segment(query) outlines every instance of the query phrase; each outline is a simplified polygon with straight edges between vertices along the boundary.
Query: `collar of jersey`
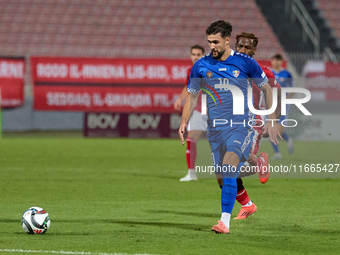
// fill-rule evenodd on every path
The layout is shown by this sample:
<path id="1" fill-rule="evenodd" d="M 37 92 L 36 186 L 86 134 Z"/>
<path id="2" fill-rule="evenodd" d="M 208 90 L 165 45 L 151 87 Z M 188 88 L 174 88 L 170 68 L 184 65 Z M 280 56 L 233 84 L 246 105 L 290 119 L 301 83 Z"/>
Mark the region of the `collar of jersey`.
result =
<path id="1" fill-rule="evenodd" d="M 211 54 L 212 53 L 209 53 L 211 58 L 218 62 L 223 62 L 227 61 L 230 56 L 233 56 L 234 54 L 234 50 L 231 49 L 231 52 L 229 57 L 228 55 L 228 58 L 226 60 L 222 61 L 217 60 L 212 57 Z"/>

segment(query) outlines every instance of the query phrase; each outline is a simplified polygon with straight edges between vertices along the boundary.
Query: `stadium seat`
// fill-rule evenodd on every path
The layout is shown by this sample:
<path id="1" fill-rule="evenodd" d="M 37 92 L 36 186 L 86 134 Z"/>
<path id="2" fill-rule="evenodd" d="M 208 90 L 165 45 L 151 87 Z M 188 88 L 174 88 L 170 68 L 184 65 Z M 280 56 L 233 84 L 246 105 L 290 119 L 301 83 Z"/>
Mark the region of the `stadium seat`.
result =
<path id="1" fill-rule="evenodd" d="M 329 25 L 334 31 L 334 35 L 339 39 L 340 39 L 340 29 L 339 22 L 340 8 L 339 1 L 337 0 L 315 0 L 318 4 L 319 9 L 322 11 L 323 17 L 327 20 Z"/>
<path id="2" fill-rule="evenodd" d="M 129 49 L 123 52 L 130 52 L 141 49 L 155 51 L 154 55 L 161 54 L 167 54 L 181 56 L 187 56 L 186 52 L 190 45 L 198 43 L 206 46 L 205 31 L 208 24 L 217 19 L 228 19 L 233 25 L 233 35 L 242 32 L 252 32 L 260 37 L 261 45 L 258 49 L 258 53 L 273 49 L 273 45 L 278 45 L 275 50 L 283 51 L 275 35 L 256 4 L 256 0 L 245 0 L 241 2 L 237 0 L 220 0 L 212 1 L 207 7 L 207 2 L 202 0 L 181 0 L 173 1 L 139 0 L 34 0 L 29 1 L 19 0 L 2 0 L 0 4 L 3 13 L 0 17 L 0 48 L 0 53 L 14 52 L 18 54 L 41 54 L 42 49 L 49 49 L 58 55 L 69 54 L 69 50 L 76 46 L 82 49 L 101 50 L 106 50 L 113 53 L 115 49 Z M 318 0 L 328 6 L 334 6 L 335 1 L 324 1 Z M 338 12 L 328 16 L 333 18 Z M 334 7 L 326 9 L 332 11 Z"/>

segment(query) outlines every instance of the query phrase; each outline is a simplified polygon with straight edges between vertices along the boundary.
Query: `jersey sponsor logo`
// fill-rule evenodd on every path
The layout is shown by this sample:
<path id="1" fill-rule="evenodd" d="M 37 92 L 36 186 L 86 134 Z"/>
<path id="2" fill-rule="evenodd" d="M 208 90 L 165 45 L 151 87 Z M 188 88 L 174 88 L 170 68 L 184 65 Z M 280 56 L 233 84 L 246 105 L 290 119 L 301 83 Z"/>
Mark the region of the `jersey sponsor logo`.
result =
<path id="1" fill-rule="evenodd" d="M 266 76 L 265 72 L 262 72 L 261 76 L 263 77 L 261 78 L 265 78 Z"/>
<path id="2" fill-rule="evenodd" d="M 239 70 L 234 70 L 233 73 L 234 77 L 238 78 L 237 77 L 239 76 L 240 72 Z"/>
<path id="3" fill-rule="evenodd" d="M 211 71 L 207 71 L 209 72 L 206 72 L 206 74 L 208 78 L 212 78 L 213 74 Z"/>
<path id="4" fill-rule="evenodd" d="M 219 68 L 219 71 L 226 71 L 228 69 L 226 68 Z"/>

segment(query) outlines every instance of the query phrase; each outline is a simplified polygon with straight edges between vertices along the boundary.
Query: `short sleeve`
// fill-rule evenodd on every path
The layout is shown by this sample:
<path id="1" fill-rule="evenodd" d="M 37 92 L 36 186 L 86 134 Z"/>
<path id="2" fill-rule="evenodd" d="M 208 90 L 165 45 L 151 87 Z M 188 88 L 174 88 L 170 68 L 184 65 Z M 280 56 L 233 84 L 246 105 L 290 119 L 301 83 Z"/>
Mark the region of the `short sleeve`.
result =
<path id="1" fill-rule="evenodd" d="M 201 82 L 201 75 L 199 71 L 199 61 L 196 61 L 196 62 L 192 68 L 191 70 L 189 82 L 188 80 L 188 87 L 187 91 L 190 93 L 194 94 L 198 94 L 200 92 Z"/>
<path id="2" fill-rule="evenodd" d="M 268 79 L 265 73 L 259 65 L 254 59 L 250 58 L 249 59 L 247 65 L 249 78 L 251 78 L 257 86 L 257 87 L 261 88 L 262 87 L 267 83 L 268 83 Z"/>

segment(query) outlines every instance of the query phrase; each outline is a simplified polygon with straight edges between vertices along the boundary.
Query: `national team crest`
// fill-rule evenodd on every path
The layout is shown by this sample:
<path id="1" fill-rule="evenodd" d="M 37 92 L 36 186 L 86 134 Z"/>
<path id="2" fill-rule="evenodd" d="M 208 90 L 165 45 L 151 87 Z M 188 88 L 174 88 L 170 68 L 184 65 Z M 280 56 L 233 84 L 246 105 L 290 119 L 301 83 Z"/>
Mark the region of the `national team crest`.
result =
<path id="1" fill-rule="evenodd" d="M 234 77 L 238 78 L 237 77 L 239 76 L 240 72 L 239 70 L 234 70 L 233 73 Z"/>
<path id="2" fill-rule="evenodd" d="M 210 78 L 214 75 L 213 74 L 211 71 L 207 71 L 209 72 L 206 72 L 207 77 Z"/>

